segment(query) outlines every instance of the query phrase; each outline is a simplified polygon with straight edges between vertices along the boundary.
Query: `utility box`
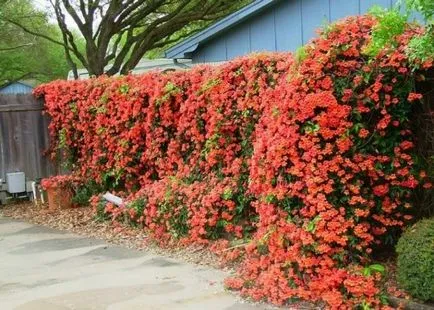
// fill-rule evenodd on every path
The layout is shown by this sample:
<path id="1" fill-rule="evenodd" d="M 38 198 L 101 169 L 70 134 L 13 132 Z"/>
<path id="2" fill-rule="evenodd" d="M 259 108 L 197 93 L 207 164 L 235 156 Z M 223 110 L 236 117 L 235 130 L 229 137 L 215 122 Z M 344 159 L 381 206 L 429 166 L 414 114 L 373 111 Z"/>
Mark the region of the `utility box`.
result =
<path id="1" fill-rule="evenodd" d="M 6 181 L 8 189 L 7 191 L 11 194 L 16 194 L 26 192 L 25 172 L 16 172 L 14 173 L 7 173 L 6 176 Z"/>

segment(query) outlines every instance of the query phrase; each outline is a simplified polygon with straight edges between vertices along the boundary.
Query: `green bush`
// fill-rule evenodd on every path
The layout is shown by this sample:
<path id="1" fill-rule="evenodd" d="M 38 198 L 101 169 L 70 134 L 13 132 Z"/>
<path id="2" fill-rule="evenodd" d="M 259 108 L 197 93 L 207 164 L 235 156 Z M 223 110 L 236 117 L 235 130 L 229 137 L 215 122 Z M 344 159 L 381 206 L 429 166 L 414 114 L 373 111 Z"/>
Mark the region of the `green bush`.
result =
<path id="1" fill-rule="evenodd" d="M 82 184 L 74 188 L 74 195 L 72 199 L 72 202 L 77 205 L 81 206 L 85 206 L 89 205 L 89 201 L 92 196 L 97 194 L 103 192 L 103 188 L 99 185 L 93 180 L 83 184 Z"/>
<path id="2" fill-rule="evenodd" d="M 397 246 L 398 259 L 397 274 L 399 283 L 413 296 L 424 301 L 434 301 L 434 218 L 423 220 L 411 227 L 407 229 L 400 239 Z"/>

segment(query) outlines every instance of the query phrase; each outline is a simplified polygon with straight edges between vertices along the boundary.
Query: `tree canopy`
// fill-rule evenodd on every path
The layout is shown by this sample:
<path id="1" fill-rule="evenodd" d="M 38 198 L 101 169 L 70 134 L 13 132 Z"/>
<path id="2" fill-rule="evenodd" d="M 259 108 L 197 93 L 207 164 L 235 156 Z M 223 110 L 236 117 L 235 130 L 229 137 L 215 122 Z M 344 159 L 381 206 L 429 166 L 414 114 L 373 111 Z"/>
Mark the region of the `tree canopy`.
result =
<path id="1" fill-rule="evenodd" d="M 60 39 L 60 33 L 55 25 L 49 23 L 44 13 L 37 11 L 29 0 L 0 0 L 0 86 L 23 79 L 31 79 L 41 82 L 49 81 L 58 78 L 65 78 L 69 69 L 69 67 L 64 56 L 64 49 L 60 46 L 46 40 L 38 35 L 31 34 L 14 24 L 7 21 L 9 19 L 14 21 L 32 29 L 39 34 Z"/>
<path id="2" fill-rule="evenodd" d="M 117 73 L 126 74 L 138 64 L 145 54 L 168 46 L 188 36 L 251 1 L 249 0 L 234 1 L 230 0 L 47 0 L 53 9 L 53 13 L 62 35 L 60 39 L 39 33 L 35 29 L 13 18 L 5 18 L 5 20 L 31 35 L 37 35 L 64 48 L 66 59 L 77 78 L 77 67 L 83 67 L 87 69 L 90 75 L 113 75 Z M 80 40 L 84 40 L 84 49 L 80 49 Z"/>

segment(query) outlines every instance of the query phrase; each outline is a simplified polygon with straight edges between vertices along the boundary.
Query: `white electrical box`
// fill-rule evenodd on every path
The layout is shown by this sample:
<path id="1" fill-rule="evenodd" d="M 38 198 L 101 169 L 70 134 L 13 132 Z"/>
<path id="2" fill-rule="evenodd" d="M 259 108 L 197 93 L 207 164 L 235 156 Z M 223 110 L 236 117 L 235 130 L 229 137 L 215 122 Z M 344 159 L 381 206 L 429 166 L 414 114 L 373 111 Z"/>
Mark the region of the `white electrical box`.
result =
<path id="1" fill-rule="evenodd" d="M 16 172 L 14 173 L 7 173 L 6 176 L 6 181 L 8 189 L 7 191 L 11 194 L 14 194 L 26 192 L 25 172 Z"/>

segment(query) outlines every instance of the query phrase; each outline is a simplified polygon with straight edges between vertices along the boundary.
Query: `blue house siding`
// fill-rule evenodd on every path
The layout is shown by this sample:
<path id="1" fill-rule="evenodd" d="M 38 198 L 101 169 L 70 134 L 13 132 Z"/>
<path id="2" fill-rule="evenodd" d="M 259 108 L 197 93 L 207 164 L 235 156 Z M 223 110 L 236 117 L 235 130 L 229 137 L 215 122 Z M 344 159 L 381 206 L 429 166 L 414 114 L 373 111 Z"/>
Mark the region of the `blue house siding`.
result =
<path id="1" fill-rule="evenodd" d="M 226 38 L 226 42 L 227 58 L 231 59 L 235 57 L 249 53 L 251 49 L 250 30 L 249 26 L 246 22 L 227 34 Z"/>
<path id="2" fill-rule="evenodd" d="M 0 94 L 26 94 L 31 93 L 33 89 L 31 86 L 18 82 L 11 84 L 0 89 Z"/>
<path id="3" fill-rule="evenodd" d="M 384 7 L 391 7 L 393 4 L 393 0 L 361 0 L 360 3 L 360 8 L 361 12 L 365 12 L 369 10 L 372 6 L 377 5 Z"/>
<path id="4" fill-rule="evenodd" d="M 327 22 L 331 22 L 346 16 L 362 14 L 367 12 L 374 4 L 389 8 L 398 0 L 276 0 L 267 2 L 265 8 L 247 17 L 242 21 L 233 24 L 210 37 L 203 35 L 201 39 L 191 41 L 187 51 L 182 51 L 182 44 L 166 54 L 170 57 L 177 58 L 191 57 L 194 63 L 226 61 L 238 56 L 253 52 L 270 51 L 294 51 L 299 47 L 311 40 L 315 35 L 315 31 Z"/>
<path id="5" fill-rule="evenodd" d="M 361 2 L 360 0 L 331 0 L 330 3 L 330 19 L 333 20 L 337 20 L 343 18 L 347 16 L 354 15 L 355 13 L 360 14 L 361 10 L 360 8 Z"/>
<path id="6" fill-rule="evenodd" d="M 301 19 L 301 1 L 299 0 L 294 1 L 289 1 L 279 9 L 275 9 L 274 14 L 276 27 L 275 28 L 275 32 L 277 44 L 277 51 L 293 51 L 303 44 L 303 35 Z"/>
<path id="7" fill-rule="evenodd" d="M 250 33 L 251 47 L 251 51 L 270 50 L 276 50 L 275 24 L 274 14 L 270 14 L 269 12 L 264 12 L 255 18 L 254 22 L 250 24 Z"/>
<path id="8" fill-rule="evenodd" d="M 229 58 L 227 57 L 226 36 L 222 36 L 213 40 L 213 43 L 205 45 L 199 49 L 197 51 L 194 56 L 193 61 L 197 63 L 208 62 L 215 62 L 222 61 Z"/>
<path id="9" fill-rule="evenodd" d="M 330 20 L 330 1 L 326 0 L 303 0 L 302 3 L 301 18 L 303 38 L 303 43 L 305 43 L 316 35 L 315 32 L 321 25 L 327 24 Z M 292 0 L 282 1 L 282 4 L 289 1 L 290 2 Z"/>

